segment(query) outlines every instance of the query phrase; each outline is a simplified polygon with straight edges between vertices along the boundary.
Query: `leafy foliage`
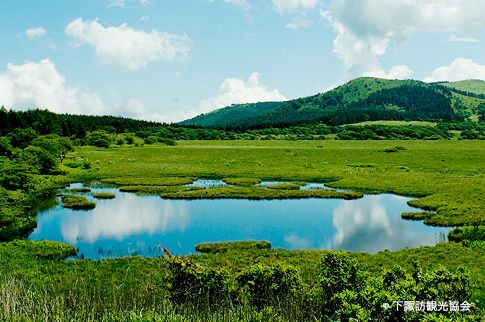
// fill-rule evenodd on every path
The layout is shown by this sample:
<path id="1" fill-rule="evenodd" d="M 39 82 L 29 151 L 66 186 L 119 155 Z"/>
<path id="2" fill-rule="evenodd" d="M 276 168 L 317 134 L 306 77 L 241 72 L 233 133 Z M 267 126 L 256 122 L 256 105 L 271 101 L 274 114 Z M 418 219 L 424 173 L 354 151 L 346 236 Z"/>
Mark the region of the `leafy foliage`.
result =
<path id="1" fill-rule="evenodd" d="M 275 265 L 266 265 L 258 264 L 252 265 L 242 270 L 236 277 L 238 283 L 247 294 L 249 301 L 259 309 L 265 306 L 279 305 L 295 295 L 302 287 L 302 282 L 300 277 L 298 268 L 290 265 L 279 263 Z"/>

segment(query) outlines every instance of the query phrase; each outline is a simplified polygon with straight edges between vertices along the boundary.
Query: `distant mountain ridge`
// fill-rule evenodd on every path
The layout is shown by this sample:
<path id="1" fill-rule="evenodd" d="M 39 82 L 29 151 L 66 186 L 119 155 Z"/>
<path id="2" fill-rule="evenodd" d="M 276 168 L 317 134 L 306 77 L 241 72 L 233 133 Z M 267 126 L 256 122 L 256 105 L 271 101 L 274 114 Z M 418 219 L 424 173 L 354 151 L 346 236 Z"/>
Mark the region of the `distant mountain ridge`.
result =
<path id="1" fill-rule="evenodd" d="M 447 82 L 429 83 L 413 80 L 391 80 L 367 77 L 361 77 L 348 82 L 330 91 L 307 97 L 281 102 L 266 102 L 246 104 L 236 104 L 178 123 L 182 125 L 191 125 L 211 127 L 256 128 L 288 126 L 317 121 L 332 125 L 338 125 L 365 121 L 380 120 L 405 120 L 447 121 L 460 120 L 474 116 L 479 105 L 485 102 L 485 82 L 478 80 L 471 80 L 451 83 Z"/>

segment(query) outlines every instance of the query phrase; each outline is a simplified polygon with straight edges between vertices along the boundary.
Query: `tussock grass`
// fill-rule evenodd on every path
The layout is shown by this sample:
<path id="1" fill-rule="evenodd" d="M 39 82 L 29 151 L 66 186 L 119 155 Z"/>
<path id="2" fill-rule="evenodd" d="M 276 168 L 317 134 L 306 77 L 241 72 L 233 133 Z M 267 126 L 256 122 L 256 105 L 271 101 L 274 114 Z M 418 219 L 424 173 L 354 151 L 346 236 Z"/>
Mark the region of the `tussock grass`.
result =
<path id="1" fill-rule="evenodd" d="M 104 192 L 100 192 L 102 193 L 97 193 L 93 194 L 93 197 L 99 199 L 112 199 L 116 198 L 116 194 L 112 193 Z"/>
<path id="2" fill-rule="evenodd" d="M 258 178 L 223 178 L 222 180 L 228 184 L 231 185 L 248 186 L 252 186 L 260 183 L 262 180 Z"/>
<path id="3" fill-rule="evenodd" d="M 267 241 L 239 241 L 237 242 L 225 242 L 207 243 L 203 243 L 196 245 L 195 250 L 202 253 L 212 253 L 210 254 L 218 253 L 222 253 L 230 251 L 235 251 L 257 249 L 271 249 L 271 243 Z"/>
<path id="4" fill-rule="evenodd" d="M 69 189 L 69 191 L 74 192 L 91 192 L 91 189 L 86 187 L 81 187 L 83 188 L 73 188 Z"/>
<path id="5" fill-rule="evenodd" d="M 142 177 L 130 178 L 132 177 L 123 177 L 121 178 L 102 179 L 101 182 L 114 184 L 122 186 L 139 186 L 137 185 L 144 186 L 178 186 L 193 183 L 198 178 L 192 177 L 162 177 L 158 178 Z"/>
<path id="6" fill-rule="evenodd" d="M 401 216 L 403 219 L 412 220 L 423 220 L 432 216 L 432 213 L 428 212 L 405 212 L 401 214 Z"/>
<path id="7" fill-rule="evenodd" d="M 200 199 L 239 199 L 262 200 L 285 199 L 321 198 L 335 198 L 346 199 L 348 200 L 362 198 L 364 194 L 349 192 L 339 192 L 331 190 L 291 190 L 271 189 L 256 187 L 236 187 L 232 188 L 216 188 L 193 191 L 180 192 L 176 193 L 161 193 L 160 196 L 165 199 L 185 199 L 189 200 Z"/>
<path id="8" fill-rule="evenodd" d="M 152 194 L 154 195 L 162 193 L 171 193 L 191 191 L 206 189 L 204 187 L 192 186 L 143 186 L 139 185 L 137 186 L 124 186 L 120 187 L 120 191 L 125 192 L 132 192 L 140 194 Z"/>
<path id="9" fill-rule="evenodd" d="M 94 202 L 88 201 L 86 197 L 82 196 L 72 195 L 68 194 L 64 194 L 61 196 L 63 204 L 61 205 L 65 208 L 68 208 L 76 210 L 85 210 L 94 209 L 96 205 L 96 203 Z"/>
<path id="10" fill-rule="evenodd" d="M 268 184 L 267 188 L 272 189 L 290 190 L 298 190 L 300 189 L 300 185 L 292 183 L 281 183 L 283 184 L 269 185 Z"/>

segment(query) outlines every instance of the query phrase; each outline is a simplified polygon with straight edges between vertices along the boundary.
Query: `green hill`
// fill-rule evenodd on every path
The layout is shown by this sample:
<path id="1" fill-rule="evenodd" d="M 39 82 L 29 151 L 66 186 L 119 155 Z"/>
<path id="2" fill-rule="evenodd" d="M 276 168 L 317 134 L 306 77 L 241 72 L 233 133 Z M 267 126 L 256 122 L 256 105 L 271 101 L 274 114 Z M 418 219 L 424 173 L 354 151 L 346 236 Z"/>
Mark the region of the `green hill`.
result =
<path id="1" fill-rule="evenodd" d="M 468 81 L 452 83 L 436 83 L 430 84 L 414 80 L 391 80 L 366 77 L 361 77 L 353 80 L 330 91 L 312 96 L 279 103 L 259 103 L 235 105 L 214 111 L 183 122 L 180 124 L 213 127 L 230 126 L 241 128 L 256 128 L 288 126 L 317 121 L 332 125 L 337 125 L 368 121 L 383 120 L 451 121 L 462 120 L 474 116 L 479 105 L 485 101 L 485 82 L 479 81 Z"/>
<path id="2" fill-rule="evenodd" d="M 180 122 L 181 125 L 195 125 L 207 127 L 216 126 L 227 126 L 238 120 L 246 118 L 249 115 L 256 116 L 275 108 L 282 104 L 284 102 L 261 102 L 257 103 L 236 104 L 204 114 L 202 114 L 194 118 Z"/>
<path id="3" fill-rule="evenodd" d="M 485 81 L 481 80 L 473 79 L 475 80 L 465 80 L 453 82 L 444 82 L 440 83 L 440 84 L 449 88 L 476 94 L 481 94 L 485 95 Z"/>

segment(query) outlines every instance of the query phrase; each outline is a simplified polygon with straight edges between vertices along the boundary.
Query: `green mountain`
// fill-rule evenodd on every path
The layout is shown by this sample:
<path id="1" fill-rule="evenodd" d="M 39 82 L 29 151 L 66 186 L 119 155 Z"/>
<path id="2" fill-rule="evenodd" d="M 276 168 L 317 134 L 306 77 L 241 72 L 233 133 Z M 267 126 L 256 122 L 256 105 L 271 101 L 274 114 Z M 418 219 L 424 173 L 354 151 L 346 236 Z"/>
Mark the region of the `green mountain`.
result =
<path id="1" fill-rule="evenodd" d="M 183 125 L 197 125 L 207 127 L 217 127 L 256 128 L 288 126 L 317 121 L 332 125 L 337 125 L 376 120 L 410 120 L 433 121 L 454 121 L 476 116 L 476 111 L 479 105 L 485 102 L 485 82 L 473 81 L 450 83 L 436 83 L 430 84 L 414 80 L 391 80 L 365 77 L 353 80 L 330 91 L 312 96 L 279 103 L 258 103 L 234 105 L 205 114 L 182 122 Z"/>
<path id="2" fill-rule="evenodd" d="M 218 126 L 228 126 L 234 123 L 235 121 L 246 118 L 250 115 L 255 117 L 275 108 L 282 104 L 284 102 L 258 102 L 260 103 L 234 104 L 230 106 L 216 110 L 206 114 L 202 114 L 194 118 L 180 122 L 181 125 L 195 125 L 207 127 Z"/>

